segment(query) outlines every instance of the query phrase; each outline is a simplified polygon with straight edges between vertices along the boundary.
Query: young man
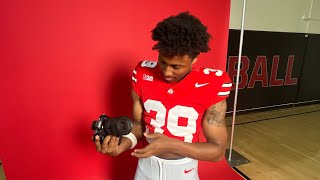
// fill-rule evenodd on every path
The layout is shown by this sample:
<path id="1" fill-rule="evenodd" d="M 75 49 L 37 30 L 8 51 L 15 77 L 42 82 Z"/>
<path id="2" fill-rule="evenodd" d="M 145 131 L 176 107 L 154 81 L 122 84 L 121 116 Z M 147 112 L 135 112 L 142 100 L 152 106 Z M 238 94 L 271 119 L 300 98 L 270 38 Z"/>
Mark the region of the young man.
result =
<path id="1" fill-rule="evenodd" d="M 207 28 L 195 17 L 187 12 L 166 18 L 158 24 L 152 31 L 152 39 L 157 42 L 152 49 L 159 52 L 158 62 L 148 61 L 141 61 L 133 71 L 132 82 L 133 116 L 133 131 L 118 145 L 119 138 L 107 136 L 101 145 L 97 136 L 96 145 L 97 151 L 108 155 L 115 156 L 135 146 L 138 141 L 145 137 L 148 143 L 143 149 L 134 149 L 132 156 L 139 158 L 135 179 L 140 180 L 150 179 L 155 180 L 159 179 L 174 180 L 180 179 L 189 180 L 198 179 L 198 160 L 209 161 L 218 161 L 224 158 L 227 139 L 227 133 L 225 125 L 226 99 L 229 94 L 232 84 L 227 74 L 222 71 L 206 68 L 193 68 L 192 66 L 197 60 L 199 54 L 209 51 L 208 42 L 211 37 L 207 32 Z M 206 138 L 207 142 L 199 142 L 199 135 L 201 127 Z"/>

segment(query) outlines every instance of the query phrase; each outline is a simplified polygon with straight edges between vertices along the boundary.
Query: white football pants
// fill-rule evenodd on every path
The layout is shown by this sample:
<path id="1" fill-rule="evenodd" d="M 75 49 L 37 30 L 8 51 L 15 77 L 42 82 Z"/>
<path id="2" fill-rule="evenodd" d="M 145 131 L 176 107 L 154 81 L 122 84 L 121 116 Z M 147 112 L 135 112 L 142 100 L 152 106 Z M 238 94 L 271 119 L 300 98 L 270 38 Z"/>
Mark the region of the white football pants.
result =
<path id="1" fill-rule="evenodd" d="M 149 158 L 141 158 L 139 159 L 137 168 L 134 180 L 197 180 L 199 179 L 198 174 L 198 160 L 195 160 L 190 158 L 186 158 L 175 160 L 168 160 L 159 158 L 155 156 L 153 156 Z"/>

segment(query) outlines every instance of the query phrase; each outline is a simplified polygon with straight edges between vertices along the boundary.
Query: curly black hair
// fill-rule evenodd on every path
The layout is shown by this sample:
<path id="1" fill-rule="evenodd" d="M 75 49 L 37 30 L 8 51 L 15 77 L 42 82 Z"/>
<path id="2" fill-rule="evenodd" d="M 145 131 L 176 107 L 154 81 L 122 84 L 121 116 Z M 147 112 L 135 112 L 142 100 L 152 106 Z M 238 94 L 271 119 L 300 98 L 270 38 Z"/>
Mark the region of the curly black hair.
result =
<path id="1" fill-rule="evenodd" d="M 168 57 L 176 56 L 180 56 L 187 55 L 193 59 L 202 52 L 208 52 L 210 49 L 208 45 L 211 35 L 207 31 L 207 27 L 203 25 L 201 21 L 196 17 L 192 15 L 188 12 L 183 12 L 175 16 L 171 16 L 158 23 L 152 31 L 152 39 L 158 42 L 151 48 L 154 50 L 158 50 L 159 53 L 164 55 Z"/>

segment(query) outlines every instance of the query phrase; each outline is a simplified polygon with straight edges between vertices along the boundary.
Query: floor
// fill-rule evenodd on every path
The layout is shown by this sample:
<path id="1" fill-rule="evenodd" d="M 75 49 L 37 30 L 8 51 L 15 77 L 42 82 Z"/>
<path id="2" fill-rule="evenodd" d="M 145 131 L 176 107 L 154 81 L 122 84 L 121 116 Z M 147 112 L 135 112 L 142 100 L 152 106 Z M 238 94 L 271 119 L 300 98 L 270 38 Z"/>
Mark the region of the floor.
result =
<path id="1" fill-rule="evenodd" d="M 306 179 L 310 180 L 315 179 L 320 179 L 320 118 L 320 104 L 311 105 L 275 110 L 266 112 L 254 113 L 236 116 L 236 121 L 234 131 L 233 149 L 249 160 L 251 162 L 235 167 L 241 172 L 251 179 L 258 180 L 270 179 L 271 180 L 279 180 Z M 228 130 L 230 135 L 231 127 L 230 125 L 232 118 L 228 116 L 227 121 L 229 125 Z"/>
<path id="2" fill-rule="evenodd" d="M 251 162 L 234 167 L 250 179 L 257 180 L 262 180 L 266 179 L 271 180 L 299 180 L 303 179 L 310 180 L 320 180 L 320 104 L 315 104 L 296 107 L 277 109 L 279 110 L 266 111 L 241 115 L 236 116 L 234 132 L 233 149 L 249 160 Z M 229 135 L 231 131 L 232 116 L 226 117 Z M 0 161 L 0 180 L 5 180 L 5 175 Z"/>

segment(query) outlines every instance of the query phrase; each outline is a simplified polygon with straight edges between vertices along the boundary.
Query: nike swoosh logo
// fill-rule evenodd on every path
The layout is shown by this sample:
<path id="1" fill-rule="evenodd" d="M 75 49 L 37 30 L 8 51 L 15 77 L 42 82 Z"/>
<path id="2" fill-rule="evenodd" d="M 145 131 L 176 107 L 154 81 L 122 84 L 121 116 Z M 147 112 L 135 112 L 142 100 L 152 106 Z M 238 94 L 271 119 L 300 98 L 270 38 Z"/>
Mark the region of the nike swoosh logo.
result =
<path id="1" fill-rule="evenodd" d="M 198 88 L 209 84 L 210 83 L 198 84 L 198 81 L 195 85 L 196 88 Z"/>
<path id="2" fill-rule="evenodd" d="M 184 173 L 186 174 L 192 171 L 194 168 L 193 168 L 189 170 L 186 170 L 185 168 Z"/>

